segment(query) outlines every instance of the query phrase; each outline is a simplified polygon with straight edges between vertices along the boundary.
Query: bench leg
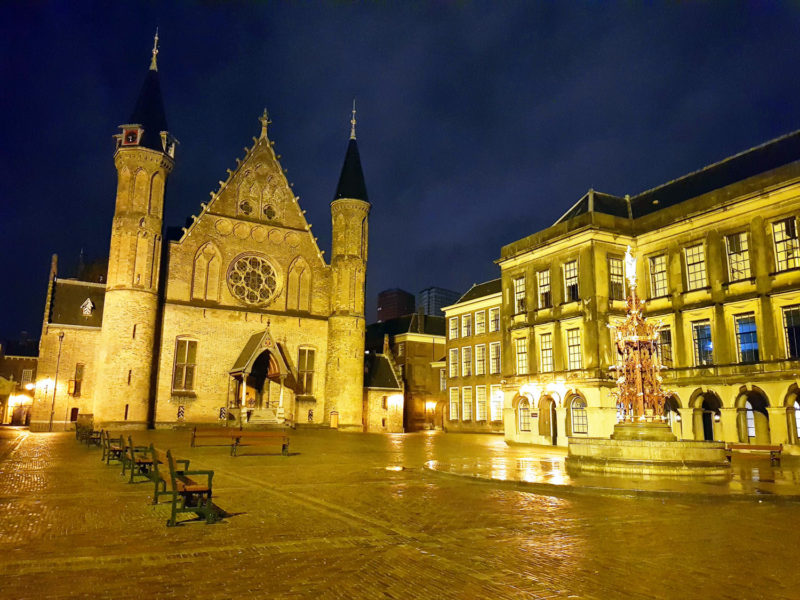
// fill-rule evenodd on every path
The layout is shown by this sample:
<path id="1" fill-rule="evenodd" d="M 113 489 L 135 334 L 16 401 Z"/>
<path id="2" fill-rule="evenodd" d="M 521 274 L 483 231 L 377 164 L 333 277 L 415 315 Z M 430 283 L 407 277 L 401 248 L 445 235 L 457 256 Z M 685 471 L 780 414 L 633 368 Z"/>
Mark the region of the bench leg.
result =
<path id="1" fill-rule="evenodd" d="M 288 443 L 284 443 L 283 445 L 282 443 L 282 455 L 284 456 L 288 456 L 289 454 L 288 447 Z"/>

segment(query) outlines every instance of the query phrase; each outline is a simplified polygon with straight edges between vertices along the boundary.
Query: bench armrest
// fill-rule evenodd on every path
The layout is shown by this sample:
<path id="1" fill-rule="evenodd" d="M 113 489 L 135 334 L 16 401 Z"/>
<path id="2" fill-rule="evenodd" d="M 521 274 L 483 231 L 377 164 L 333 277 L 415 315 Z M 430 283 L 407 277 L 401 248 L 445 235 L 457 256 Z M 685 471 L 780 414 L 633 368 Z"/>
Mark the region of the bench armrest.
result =
<path id="1" fill-rule="evenodd" d="M 190 460 L 186 459 L 177 459 L 173 461 L 177 464 L 183 464 L 183 469 L 180 470 L 184 471 L 189 469 Z"/>
<path id="2" fill-rule="evenodd" d="M 211 488 L 211 484 L 214 473 L 214 471 L 206 470 L 196 470 L 192 471 L 186 470 L 188 471 L 183 471 L 182 475 L 186 476 L 193 475 L 206 475 L 208 478 L 208 484 Z"/>

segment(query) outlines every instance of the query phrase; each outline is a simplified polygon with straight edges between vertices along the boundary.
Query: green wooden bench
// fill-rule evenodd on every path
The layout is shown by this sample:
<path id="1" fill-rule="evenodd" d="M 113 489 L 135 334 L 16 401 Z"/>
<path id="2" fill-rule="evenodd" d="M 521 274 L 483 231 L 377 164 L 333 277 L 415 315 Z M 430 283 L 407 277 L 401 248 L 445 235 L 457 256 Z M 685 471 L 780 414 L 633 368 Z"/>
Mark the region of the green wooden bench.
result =
<path id="1" fill-rule="evenodd" d="M 237 456 L 238 449 L 243 446 L 265 445 L 280 446 L 282 456 L 288 456 L 289 442 L 289 436 L 281 432 L 265 431 L 246 431 L 236 431 L 233 440 L 231 451 L 231 456 Z"/>
<path id="2" fill-rule="evenodd" d="M 124 449 L 125 446 L 123 437 L 115 438 L 111 438 L 108 431 L 104 430 L 101 437 L 102 443 L 102 452 L 101 461 L 105 461 L 109 465 L 111 460 L 121 462 Z"/>
<path id="3" fill-rule="evenodd" d="M 166 490 L 168 481 L 170 476 L 168 466 L 166 451 L 156 448 L 151 444 L 149 448 L 151 458 L 153 465 L 150 475 L 154 485 L 153 505 L 158 503 L 158 498 L 162 495 L 170 495 L 171 493 Z M 181 475 L 186 471 L 188 471 L 190 462 L 188 459 L 174 459 L 175 464 L 183 467 L 175 471 L 177 475 Z"/>
<path id="4" fill-rule="evenodd" d="M 122 475 L 124 476 L 127 470 L 129 473 L 129 483 L 134 483 L 137 476 L 151 479 L 150 473 L 153 467 L 153 463 L 148 446 L 134 446 L 131 436 L 128 436 L 128 441 L 125 445 L 122 454 Z"/>
<path id="5" fill-rule="evenodd" d="M 156 492 L 156 498 L 165 495 L 170 498 L 171 506 L 171 515 L 167 522 L 167 527 L 173 527 L 177 525 L 177 515 L 181 513 L 192 512 L 205 519 L 207 524 L 219 521 L 219 515 L 212 501 L 212 483 L 214 472 L 209 470 L 179 470 L 175 464 L 179 462 L 188 467 L 188 461 L 177 461 L 173 457 L 170 450 L 164 452 L 155 448 L 151 445 L 153 469 L 158 469 L 158 481 L 164 481 L 164 489 Z M 206 476 L 205 483 L 194 478 L 199 476 Z"/>

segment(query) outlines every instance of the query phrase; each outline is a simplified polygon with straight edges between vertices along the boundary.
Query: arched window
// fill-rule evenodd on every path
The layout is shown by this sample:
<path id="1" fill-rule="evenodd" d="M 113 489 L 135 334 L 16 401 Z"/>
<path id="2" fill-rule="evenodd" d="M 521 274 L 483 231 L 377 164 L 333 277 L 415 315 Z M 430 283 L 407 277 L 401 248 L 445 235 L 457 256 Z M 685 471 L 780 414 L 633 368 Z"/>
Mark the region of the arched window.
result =
<path id="1" fill-rule="evenodd" d="M 530 406 L 529 402 L 526 397 L 520 400 L 518 407 L 519 423 L 519 431 L 529 432 L 531 431 L 530 418 Z"/>
<path id="2" fill-rule="evenodd" d="M 201 300 L 218 301 L 219 297 L 221 262 L 221 258 L 219 252 L 213 243 L 209 242 L 198 250 L 195 256 L 192 289 L 192 298 Z"/>
<path id="3" fill-rule="evenodd" d="M 579 397 L 575 397 L 571 403 L 572 427 L 572 434 L 588 434 L 588 421 L 585 401 Z"/>
<path id="4" fill-rule="evenodd" d="M 756 437 L 755 424 L 755 419 L 752 404 L 748 401 L 745 403 L 746 417 L 747 434 L 750 439 L 754 439 Z"/>

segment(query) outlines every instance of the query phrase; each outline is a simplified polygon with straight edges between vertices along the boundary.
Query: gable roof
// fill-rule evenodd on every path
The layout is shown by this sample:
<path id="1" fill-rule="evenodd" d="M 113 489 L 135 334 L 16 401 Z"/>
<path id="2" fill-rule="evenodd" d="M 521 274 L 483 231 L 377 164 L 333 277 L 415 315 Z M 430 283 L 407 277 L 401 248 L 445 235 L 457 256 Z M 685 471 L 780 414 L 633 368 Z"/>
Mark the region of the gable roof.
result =
<path id="1" fill-rule="evenodd" d="M 47 322 L 54 324 L 93 327 L 100 328 L 102 324 L 105 290 L 104 284 L 86 282 L 70 279 L 62 279 L 56 278 L 52 288 L 52 298 Z M 89 315 L 85 315 L 82 306 L 88 299 L 92 307 Z"/>
<path id="2" fill-rule="evenodd" d="M 376 388 L 398 390 L 402 390 L 402 387 L 386 355 L 370 353 L 365 355 L 364 370 L 364 387 L 369 388 Z"/>
<path id="3" fill-rule="evenodd" d="M 474 284 L 456 303 L 456 304 L 473 300 L 501 292 L 501 278 L 495 279 L 478 284 Z"/>

